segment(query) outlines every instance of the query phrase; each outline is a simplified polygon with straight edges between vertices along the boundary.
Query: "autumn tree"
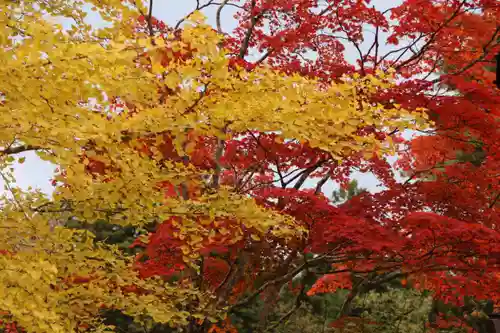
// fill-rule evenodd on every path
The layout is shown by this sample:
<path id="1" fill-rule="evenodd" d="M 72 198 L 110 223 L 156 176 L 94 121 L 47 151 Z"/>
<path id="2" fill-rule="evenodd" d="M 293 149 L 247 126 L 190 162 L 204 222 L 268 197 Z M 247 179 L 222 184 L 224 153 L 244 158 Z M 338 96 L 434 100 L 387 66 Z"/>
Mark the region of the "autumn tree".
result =
<path id="1" fill-rule="evenodd" d="M 429 290 L 438 302 L 463 306 L 465 295 L 498 303 L 498 214 L 494 196 L 499 186 L 473 187 L 495 177 L 495 143 L 498 96 L 481 61 L 491 61 L 498 32 L 498 6 L 492 1 L 404 1 L 401 5 L 383 12 L 368 6 L 368 1 L 244 1 L 200 2 L 190 15 L 171 27 L 152 16 L 155 1 L 35 1 L 1 2 L 2 70 L 2 174 L 8 190 L 2 212 L 2 269 L 0 306 L 6 321 L 30 332 L 110 331 L 115 323 L 103 314 L 112 312 L 151 331 L 168 332 L 170 327 L 192 333 L 236 331 L 238 314 L 260 301 L 258 330 L 275 330 L 314 297 L 344 290 L 331 325 L 345 324 L 355 309 L 357 299 L 401 280 L 417 290 Z M 467 151 L 470 138 L 479 136 L 488 161 L 480 173 L 465 164 L 454 164 L 428 181 L 423 181 L 434 160 L 414 140 L 397 167 L 413 175 L 405 184 L 398 183 L 384 156 L 405 145 L 402 130 L 435 131 L 441 140 L 443 128 L 460 126 L 461 151 Z M 9 170 L 18 152 L 35 151 L 40 158 L 57 165 L 52 198 L 14 188 Z M 328 182 L 347 187 L 353 168 L 375 174 L 387 189 L 377 194 L 359 193 L 338 206 L 322 193 Z M 100 222 L 133 229 L 135 251 L 125 251 L 94 232 Z M 277 318 L 266 316 L 294 281 L 294 303 Z M 224 30 L 219 15 L 230 6 L 237 6 L 239 25 L 233 33 Z M 90 8 L 109 24 L 99 30 L 85 22 L 86 8 Z M 342 54 L 347 42 L 359 52 L 359 62 L 350 65 Z M 216 9 L 216 27 L 207 26 L 200 11 L 213 5 Z M 452 86 L 462 93 L 451 96 L 433 92 L 432 85 Z M 456 146 L 440 140 L 438 157 L 449 158 Z M 373 43 L 364 51 L 367 24 L 375 29 Z M 382 54 L 382 34 L 395 48 Z M 69 30 L 56 23 L 61 17 L 73 23 Z M 447 180 L 458 174 L 463 181 L 458 185 Z M 431 80 L 433 72 L 447 72 Z"/>

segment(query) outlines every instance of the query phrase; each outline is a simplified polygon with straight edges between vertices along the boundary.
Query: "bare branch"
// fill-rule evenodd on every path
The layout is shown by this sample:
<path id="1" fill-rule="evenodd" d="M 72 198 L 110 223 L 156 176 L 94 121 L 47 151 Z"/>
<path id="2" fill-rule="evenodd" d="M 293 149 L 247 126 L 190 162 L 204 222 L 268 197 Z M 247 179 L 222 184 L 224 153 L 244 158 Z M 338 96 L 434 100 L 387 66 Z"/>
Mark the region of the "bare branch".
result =
<path id="1" fill-rule="evenodd" d="M 286 180 L 286 185 L 290 184 L 291 183 L 300 177 L 302 177 L 306 171 L 307 173 L 309 168 L 302 170 L 289 179 Z M 329 160 L 321 160 L 315 165 L 310 167 L 310 168 L 313 167 L 317 168 L 328 161 Z M 293 171 L 286 175 L 285 176 L 284 178 L 286 178 L 296 171 L 295 169 L 294 171 Z M 299 170 L 301 169 L 296 169 Z"/>
<path id="2" fill-rule="evenodd" d="M 334 5 L 332 2 L 331 4 L 327 6 L 327 7 L 322 10 L 321 11 L 318 15 L 318 16 L 322 16 L 326 14 Z"/>
<path id="3" fill-rule="evenodd" d="M 180 25 L 185 21 L 187 20 L 189 16 L 190 16 L 197 11 L 203 10 L 204 9 L 212 5 L 216 5 L 218 3 L 216 3 L 212 0 L 210 0 L 206 3 L 201 5 L 199 1 L 200 0 L 197 0 L 197 3 L 196 8 L 189 13 L 178 21 L 177 22 L 174 27 L 175 30 L 179 29 Z"/>
<path id="4" fill-rule="evenodd" d="M 152 24 L 152 20 L 153 4 L 154 0 L 150 0 L 149 5 L 149 9 L 147 21 L 150 37 L 152 37 L 154 36 L 154 32 Z"/>
<path id="5" fill-rule="evenodd" d="M 409 47 L 413 47 L 415 45 L 427 35 L 423 34 L 420 34 L 417 38 L 413 40 L 413 42 L 409 45 L 404 46 L 400 48 L 392 50 L 383 55 L 380 60 L 379 63 L 385 60 L 391 55 L 399 52 L 404 51 L 403 54 L 407 52 Z"/>
<path id="6" fill-rule="evenodd" d="M 341 29 L 346 35 L 348 40 L 353 44 L 357 51 L 360 59 L 361 74 L 365 74 L 364 61 L 365 63 L 365 57 L 362 52 L 360 46 L 355 40 L 350 37 L 348 32 L 344 27 L 341 22 L 338 11 L 337 9 L 336 13 L 337 19 L 339 26 Z"/>
<path id="7" fill-rule="evenodd" d="M 228 282 L 229 278 L 233 272 L 234 270 L 234 263 L 230 263 L 228 272 L 227 273 L 224 278 L 214 290 L 214 294 L 215 293 L 218 291 Z"/>
<path id="8" fill-rule="evenodd" d="M 436 60 L 434 62 L 432 67 L 423 79 L 424 81 L 428 79 L 435 71 L 437 68 L 440 61 L 439 57 L 436 57 Z"/>
<path id="9" fill-rule="evenodd" d="M 276 165 L 277 171 L 279 178 L 280 183 L 282 187 L 282 188 L 286 188 L 287 184 L 284 179 L 284 177 L 281 171 L 280 160 L 279 162 L 279 157 L 275 157 L 274 161 Z M 260 142 L 260 138 L 258 138 L 249 130 L 247 130 L 248 132 L 256 142 L 264 151 L 266 155 L 267 156 L 271 155 L 268 149 Z"/>
<path id="10" fill-rule="evenodd" d="M 269 57 L 274 50 L 273 48 L 269 48 L 263 56 L 253 64 L 256 66 L 259 65 Z"/>
<path id="11" fill-rule="evenodd" d="M 238 308 L 245 306 L 257 297 L 261 293 L 270 286 L 289 281 L 303 271 L 311 267 L 320 263 L 324 260 L 324 256 L 320 256 L 308 261 L 286 274 L 282 276 L 266 282 L 262 285 L 249 296 L 242 300 L 231 306 L 229 311 L 233 311 Z M 351 271 L 351 269 L 332 271 L 331 274 L 339 273 L 344 272 Z"/>
<path id="12" fill-rule="evenodd" d="M 374 68 L 376 68 L 378 64 L 378 60 L 379 44 L 379 27 L 377 24 L 376 28 L 374 40 L 374 42 L 371 46 L 375 46 L 375 52 L 373 60 L 374 66 Z M 369 55 L 372 49 L 372 47 L 370 47 L 370 49 L 367 53 L 367 55 Z"/>
<path id="13" fill-rule="evenodd" d="M 294 186 L 295 189 L 299 190 L 303 184 L 305 182 L 312 172 L 313 172 L 322 165 L 325 161 L 326 160 L 322 160 L 320 161 L 314 165 L 306 169 L 302 174 Z"/>
<path id="14" fill-rule="evenodd" d="M 321 193 L 322 189 L 322 188 L 326 182 L 330 179 L 330 174 L 326 174 L 318 183 L 315 190 L 315 194 L 317 195 Z"/>
<path id="15" fill-rule="evenodd" d="M 192 113 L 206 95 L 210 82 L 206 83 L 203 90 L 199 93 L 199 97 L 189 106 L 187 107 L 185 112 L 183 113 L 184 115 L 187 114 Z"/>
<path id="16" fill-rule="evenodd" d="M 223 32 L 221 22 L 221 15 L 222 9 L 226 6 L 229 1 L 230 0 L 224 0 L 219 6 L 216 12 L 216 23 L 218 32 L 222 34 Z"/>
<path id="17" fill-rule="evenodd" d="M 239 52 L 239 57 L 243 59 L 248 49 L 252 34 L 255 26 L 260 18 L 264 15 L 264 11 L 255 16 L 251 16 L 250 24 L 245 34 L 245 36 Z M 256 5 L 256 0 L 252 0 L 251 5 L 251 10 L 252 12 Z"/>

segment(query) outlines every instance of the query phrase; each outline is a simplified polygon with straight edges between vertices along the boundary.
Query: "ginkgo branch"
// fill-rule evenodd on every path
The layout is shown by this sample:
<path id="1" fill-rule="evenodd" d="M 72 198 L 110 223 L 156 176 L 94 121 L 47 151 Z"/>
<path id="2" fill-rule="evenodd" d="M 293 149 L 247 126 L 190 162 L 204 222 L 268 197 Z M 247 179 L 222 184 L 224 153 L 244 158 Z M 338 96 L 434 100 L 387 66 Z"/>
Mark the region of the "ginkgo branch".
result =
<path id="1" fill-rule="evenodd" d="M 16 154 L 29 151 L 38 150 L 42 149 L 41 147 L 29 145 L 20 145 L 22 146 L 9 147 L 5 149 L 0 151 L 0 155 L 5 155 Z"/>
<path id="2" fill-rule="evenodd" d="M 223 139 L 217 138 L 217 145 L 215 153 L 215 171 L 213 177 L 212 188 L 217 189 L 219 186 L 222 169 L 221 159 L 223 155 L 225 142 Z"/>
<path id="3" fill-rule="evenodd" d="M 16 194 L 14 190 L 11 186 L 10 181 L 0 169 L 0 175 L 4 182 L 5 186 L 9 191 L 11 194 L 14 203 L 21 212 L 23 213 L 27 220 L 31 220 L 23 206 L 18 199 Z"/>

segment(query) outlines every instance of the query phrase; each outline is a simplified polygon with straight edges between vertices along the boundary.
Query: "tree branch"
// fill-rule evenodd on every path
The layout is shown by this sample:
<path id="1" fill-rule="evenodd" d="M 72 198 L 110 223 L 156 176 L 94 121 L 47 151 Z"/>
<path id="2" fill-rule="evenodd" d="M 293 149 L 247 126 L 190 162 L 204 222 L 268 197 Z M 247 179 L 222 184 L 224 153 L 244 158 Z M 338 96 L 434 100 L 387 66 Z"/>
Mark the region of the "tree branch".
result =
<path id="1" fill-rule="evenodd" d="M 198 0 L 197 1 L 197 3 L 196 8 L 189 13 L 178 21 L 177 22 L 174 27 L 175 30 L 179 29 L 180 25 L 190 16 L 195 12 L 198 11 L 203 10 L 204 8 L 217 4 L 212 0 L 210 0 L 206 3 L 202 5 L 200 5 L 200 1 Z"/>
<path id="2" fill-rule="evenodd" d="M 31 220 L 23 206 L 20 201 L 19 201 L 13 188 L 11 187 L 9 179 L 5 176 L 3 172 L 0 171 L 0 175 L 4 182 L 7 189 L 8 189 L 12 196 L 14 204 L 15 204 L 20 211 L 22 211 L 27 220 Z"/>
<path id="3" fill-rule="evenodd" d="M 476 64 L 481 61 L 485 59 L 488 54 L 488 48 L 497 38 L 497 36 L 500 31 L 500 26 L 498 26 L 490 39 L 483 47 L 483 52 L 481 56 L 468 64 L 458 71 L 454 72 L 450 75 L 459 75 L 471 68 Z"/>
<path id="4" fill-rule="evenodd" d="M 269 286 L 277 284 L 281 282 L 287 281 L 293 278 L 307 267 L 309 263 L 305 263 L 281 277 L 268 281 L 261 286 L 252 294 L 246 298 L 238 302 L 231 307 L 230 312 L 237 308 L 239 308 L 246 305 L 252 301 L 262 292 Z"/>
<path id="5" fill-rule="evenodd" d="M 344 27 L 341 22 L 338 11 L 337 9 L 336 14 L 337 20 L 340 28 L 346 35 L 347 39 L 353 44 L 358 53 L 360 60 L 360 66 L 361 72 L 364 76 L 365 74 L 365 66 L 364 68 L 365 61 L 365 57 L 364 57 L 359 44 L 353 39 L 350 37 L 348 32 Z"/>
<path id="6" fill-rule="evenodd" d="M 150 37 L 152 37 L 154 36 L 154 32 L 152 24 L 152 20 L 153 4 L 154 0 L 150 0 L 149 5 L 149 9 L 147 21 Z"/>
<path id="7" fill-rule="evenodd" d="M 432 44 L 442 29 L 443 29 L 452 21 L 458 16 L 460 15 L 460 11 L 463 6 L 468 0 L 463 0 L 457 7 L 457 8 L 450 16 L 450 17 L 437 27 L 435 31 L 431 33 L 429 39 L 423 47 L 416 53 L 414 55 L 397 66 L 395 66 L 395 69 L 399 69 L 407 65 L 415 60 L 420 58 L 424 55 L 426 51 Z M 400 55 L 393 64 L 400 60 L 403 55 Z M 414 43 L 408 48 L 410 48 L 414 45 Z"/>
<path id="8" fill-rule="evenodd" d="M 286 188 L 287 184 L 284 180 L 283 173 L 282 175 L 281 168 L 279 158 L 280 157 L 276 157 L 274 160 L 276 164 L 277 171 L 279 178 L 280 183 L 282 187 L 282 188 Z M 251 130 L 247 130 L 248 132 L 256 142 L 264 151 L 266 155 L 267 156 L 271 155 L 268 149 L 260 142 L 260 138 L 258 138 L 253 134 Z"/>
<path id="9" fill-rule="evenodd" d="M 326 174 L 318 183 L 315 190 L 315 194 L 317 195 L 321 193 L 322 189 L 322 188 L 326 182 L 330 179 L 330 174 Z"/>
<path id="10" fill-rule="evenodd" d="M 313 172 L 323 164 L 327 161 L 325 160 L 320 160 L 319 162 L 312 166 L 306 169 L 302 174 L 294 186 L 295 189 L 299 190 L 303 184 L 305 182 L 312 172 Z"/>
<path id="11" fill-rule="evenodd" d="M 268 287 L 276 284 L 288 281 L 292 279 L 304 270 L 308 269 L 314 265 L 322 262 L 325 256 L 320 256 L 318 257 L 307 261 L 303 264 L 286 274 L 280 277 L 268 281 L 261 286 L 256 290 L 251 295 L 240 301 L 231 306 L 229 310 L 231 312 L 238 308 L 245 306 L 253 300 Z M 335 271 L 331 274 L 335 273 L 344 272 L 342 271 Z"/>
<path id="12" fill-rule="evenodd" d="M 274 50 L 273 48 L 269 48 L 263 56 L 257 60 L 254 64 L 255 66 L 259 65 L 263 62 L 271 55 Z"/>
<path id="13" fill-rule="evenodd" d="M 221 21 L 221 17 L 222 9 L 226 6 L 229 1 L 230 0 L 224 0 L 219 6 L 217 9 L 216 14 L 216 23 L 218 32 L 222 34 L 223 33 L 222 28 Z"/>
<path id="14" fill-rule="evenodd" d="M 366 52 L 364 61 L 366 61 L 366 57 L 367 59 L 371 52 L 375 47 L 375 54 L 373 60 L 374 68 L 377 68 L 378 62 L 379 42 L 379 25 L 376 25 L 375 28 L 375 35 L 374 40 L 367 52 Z"/>
<path id="15" fill-rule="evenodd" d="M 299 310 L 302 305 L 303 297 L 304 299 L 305 284 L 302 284 L 301 290 L 300 291 L 296 298 L 295 303 L 293 308 L 284 315 L 274 324 L 267 329 L 266 332 L 271 332 L 273 331 L 289 318 L 298 310 Z"/>
<path id="16" fill-rule="evenodd" d="M 500 192 L 499 192 L 494 199 L 489 205 L 488 207 L 489 209 L 493 208 L 500 198 Z"/>
<path id="17" fill-rule="evenodd" d="M 240 48 L 239 55 L 239 57 L 243 59 L 244 58 L 249 46 L 250 40 L 255 26 L 259 19 L 263 16 L 264 12 L 262 12 L 255 16 L 251 15 L 250 25 L 247 30 L 242 44 Z M 256 0 L 252 0 L 251 5 L 251 12 L 252 12 L 256 5 Z"/>
<path id="18" fill-rule="evenodd" d="M 223 139 L 217 138 L 217 145 L 215 153 L 215 163 L 216 163 L 214 175 L 213 174 L 212 188 L 217 189 L 219 186 L 220 179 L 220 175 L 222 171 L 222 166 L 220 161 L 222 157 L 224 149 L 225 142 Z"/>
<path id="19" fill-rule="evenodd" d="M 41 147 L 29 145 L 20 145 L 22 146 L 10 147 L 0 151 L 0 155 L 6 155 L 22 153 L 23 152 L 37 150 L 42 149 Z"/>

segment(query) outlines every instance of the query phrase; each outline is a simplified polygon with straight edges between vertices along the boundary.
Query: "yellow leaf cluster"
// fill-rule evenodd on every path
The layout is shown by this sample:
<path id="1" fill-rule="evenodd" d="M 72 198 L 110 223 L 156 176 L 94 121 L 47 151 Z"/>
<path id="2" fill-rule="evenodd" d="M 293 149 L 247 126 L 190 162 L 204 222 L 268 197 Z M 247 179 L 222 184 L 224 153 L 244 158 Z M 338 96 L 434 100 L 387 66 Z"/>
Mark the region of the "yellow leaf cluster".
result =
<path id="1" fill-rule="evenodd" d="M 47 216 L 36 213 L 19 216 L 18 207 L 12 207 L 6 204 L 0 217 L 0 222 L 4 231 L 0 235 L 0 269 L 2 273 L 0 280 L 0 309 L 30 332 L 74 332 L 82 323 L 95 324 L 101 307 L 118 309 L 138 319 L 145 314 L 157 322 L 183 324 L 187 323 L 190 313 L 179 311 L 179 306 L 199 299 L 199 307 L 192 312 L 202 316 L 209 314 L 204 307 L 210 299 L 210 295 L 203 296 L 188 286 L 181 288 L 168 285 L 160 279 L 140 279 L 133 270 L 133 258 L 124 256 L 118 249 L 94 242 L 91 234 L 85 231 L 72 230 L 50 223 Z M 126 292 L 126 286 L 135 286 L 143 292 L 138 294 Z"/>
<path id="2" fill-rule="evenodd" d="M 260 235 L 264 235 L 268 232 L 285 240 L 299 237 L 306 231 L 302 228 L 297 226 L 293 219 L 288 216 L 269 211 L 256 205 L 252 199 L 233 193 L 227 188 L 221 188 L 217 193 L 204 196 L 195 201 L 172 198 L 166 200 L 163 208 L 167 209 L 162 216 L 183 216 L 182 222 L 175 226 L 179 229 L 179 238 L 187 240 L 187 244 L 183 250 L 185 255 L 190 255 L 191 259 L 197 258 L 202 245 L 201 241 L 206 239 L 209 241 L 216 236 L 224 236 L 227 246 L 237 243 L 245 237 L 245 230 L 250 230 L 251 237 L 258 240 Z M 231 221 L 230 230 L 221 223 L 217 223 L 218 220 Z M 217 228 L 213 229 L 211 224 L 214 220 Z"/>

